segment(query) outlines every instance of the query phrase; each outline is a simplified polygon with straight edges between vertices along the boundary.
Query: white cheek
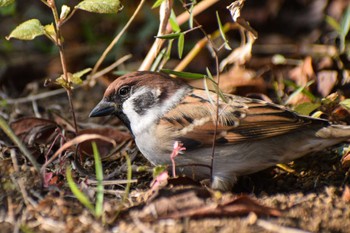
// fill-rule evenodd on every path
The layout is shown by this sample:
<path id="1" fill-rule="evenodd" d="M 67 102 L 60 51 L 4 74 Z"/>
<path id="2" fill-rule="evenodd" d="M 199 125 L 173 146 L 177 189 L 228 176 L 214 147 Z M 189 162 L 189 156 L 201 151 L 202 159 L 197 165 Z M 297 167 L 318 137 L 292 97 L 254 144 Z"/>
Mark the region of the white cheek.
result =
<path id="1" fill-rule="evenodd" d="M 148 110 L 142 115 L 141 115 L 134 110 L 135 109 L 134 104 L 134 99 L 135 99 L 146 92 L 150 91 L 149 90 L 148 88 L 142 88 L 144 89 L 139 89 L 136 93 L 128 98 L 123 104 L 123 111 L 124 113 L 128 118 L 130 122 L 130 125 L 134 135 L 136 135 L 148 128 L 149 128 L 152 123 L 157 119 L 158 115 L 157 107 L 152 107 L 152 109 Z"/>
<path id="2" fill-rule="evenodd" d="M 146 111 L 141 115 L 135 111 L 134 103 L 134 99 L 146 92 L 151 91 L 147 88 L 140 89 L 127 99 L 123 104 L 123 111 L 130 121 L 130 125 L 134 135 L 136 136 L 141 133 L 145 132 L 150 129 L 152 125 L 175 105 L 176 105 L 190 89 L 186 86 L 176 91 L 172 97 L 163 102 L 161 106 L 156 103 L 156 104 Z M 153 91 L 154 96 L 158 97 L 161 94 L 159 88 Z"/>
<path id="3" fill-rule="evenodd" d="M 127 115 L 130 122 L 131 129 L 133 133 L 135 136 L 142 132 L 146 129 L 150 127 L 150 126 L 157 118 L 157 114 L 155 114 L 151 111 L 147 111 L 144 115 L 140 115 L 136 112 L 133 109 L 131 101 L 125 101 L 123 105 L 123 113 Z"/>

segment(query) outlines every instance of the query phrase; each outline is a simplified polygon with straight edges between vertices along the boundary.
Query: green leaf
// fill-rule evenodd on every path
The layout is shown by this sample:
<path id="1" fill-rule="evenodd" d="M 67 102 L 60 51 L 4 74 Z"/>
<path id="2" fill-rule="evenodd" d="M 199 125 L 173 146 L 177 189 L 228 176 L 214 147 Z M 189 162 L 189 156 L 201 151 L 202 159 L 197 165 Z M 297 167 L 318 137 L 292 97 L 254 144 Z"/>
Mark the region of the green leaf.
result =
<path id="1" fill-rule="evenodd" d="M 221 89 L 219 88 L 218 84 L 214 79 L 209 69 L 208 70 L 208 66 L 206 69 L 207 73 L 207 80 L 208 78 L 211 82 L 212 80 L 213 86 L 214 84 L 215 91 L 224 102 L 227 103 L 227 100 Z"/>
<path id="2" fill-rule="evenodd" d="M 298 105 L 294 108 L 294 112 L 295 111 L 300 114 L 305 115 L 309 115 L 314 111 L 320 107 L 322 105 L 319 103 L 311 103 L 305 102 L 307 103 L 302 103 Z"/>
<path id="3" fill-rule="evenodd" d="M 295 96 L 301 93 L 302 93 L 308 97 L 311 101 L 314 101 L 316 98 L 311 92 L 306 89 L 308 87 L 315 82 L 312 80 L 308 82 L 305 86 L 299 86 L 292 82 L 288 80 L 283 81 L 285 82 L 287 86 L 291 86 L 297 89 L 289 96 L 285 103 L 289 103 Z"/>
<path id="4" fill-rule="evenodd" d="M 156 71 L 157 69 L 163 61 L 166 62 L 168 60 L 167 53 L 168 48 L 166 48 L 162 48 L 160 52 L 158 54 L 151 66 L 150 71 Z M 172 44 L 173 40 L 169 40 L 170 43 L 168 43 L 168 47 L 169 47 L 170 44 Z"/>
<path id="5" fill-rule="evenodd" d="M 73 75 L 71 78 L 71 82 L 76 85 L 79 85 L 83 83 L 82 79 L 80 77 L 76 76 Z"/>
<path id="6" fill-rule="evenodd" d="M 341 106 L 348 110 L 350 110 L 350 99 L 346 99 L 340 102 L 340 104 Z"/>
<path id="7" fill-rule="evenodd" d="M 350 5 L 349 5 L 346 10 L 344 14 L 340 23 L 340 29 L 343 36 L 345 37 L 348 33 L 350 29 Z"/>
<path id="8" fill-rule="evenodd" d="M 164 165 L 158 165 L 153 168 L 152 177 L 154 178 L 158 177 L 161 173 L 167 170 L 167 167 Z"/>
<path id="9" fill-rule="evenodd" d="M 10 35 L 5 38 L 8 40 L 14 38 L 22 40 L 31 40 L 38 36 L 44 35 L 45 33 L 44 27 L 42 25 L 38 19 L 32 19 L 27 21 L 26 21 L 21 24 L 14 29 L 10 34 Z"/>
<path id="10" fill-rule="evenodd" d="M 184 46 L 184 35 L 185 34 L 181 33 L 178 39 L 178 53 L 180 60 L 182 57 Z"/>
<path id="11" fill-rule="evenodd" d="M 8 6 L 14 3 L 16 1 L 14 0 L 0 0 L 0 7 L 3 7 Z"/>
<path id="12" fill-rule="evenodd" d="M 170 33 L 172 34 L 168 34 L 159 36 L 155 36 L 155 38 L 166 39 L 174 39 L 179 38 L 182 33 Z"/>
<path id="13" fill-rule="evenodd" d="M 190 15 L 189 22 L 189 28 L 191 28 L 192 30 L 193 26 L 193 17 L 194 19 L 193 11 L 194 7 L 196 4 L 197 3 L 196 0 L 193 0 L 191 4 L 191 6 L 189 10 Z"/>
<path id="14" fill-rule="evenodd" d="M 96 217 L 100 217 L 102 215 L 103 211 L 104 188 L 103 185 L 103 169 L 101 160 L 99 152 L 97 147 L 96 142 L 92 142 L 92 146 L 95 164 L 95 169 L 97 184 L 96 202 L 95 211 Z"/>
<path id="15" fill-rule="evenodd" d="M 46 35 L 54 40 L 56 40 L 56 33 L 53 23 L 49 24 L 44 26 L 45 35 Z"/>
<path id="16" fill-rule="evenodd" d="M 55 80 L 56 84 L 57 84 L 65 88 L 70 88 L 70 86 L 66 79 L 65 78 L 63 74 Z M 72 74 L 68 73 L 70 74 L 67 74 L 71 76 Z"/>
<path id="17" fill-rule="evenodd" d="M 121 4 L 119 0 L 84 0 L 79 3 L 79 4 L 75 6 L 75 8 L 83 10 L 90 12 L 97 13 L 104 13 L 106 14 L 117 13 L 122 10 L 123 6 Z"/>
<path id="18" fill-rule="evenodd" d="M 337 31 L 337 32 L 339 35 L 341 31 L 339 23 L 332 17 L 330 16 L 326 16 L 326 18 L 325 19 L 328 24 L 336 31 Z"/>
<path id="19" fill-rule="evenodd" d="M 0 16 L 14 16 L 16 12 L 16 2 L 13 2 L 15 3 L 2 7 L 0 7 Z"/>
<path id="20" fill-rule="evenodd" d="M 153 4 L 152 9 L 159 7 L 164 1 L 165 0 L 158 0 Z"/>
<path id="21" fill-rule="evenodd" d="M 207 76 L 203 74 L 193 73 L 187 72 L 183 72 L 175 71 L 167 69 L 162 69 L 161 71 L 168 74 L 172 74 L 179 77 L 183 78 L 194 79 L 199 79 L 206 78 Z"/>
<path id="22" fill-rule="evenodd" d="M 78 187 L 74 181 L 72 177 L 71 167 L 67 167 L 66 172 L 66 178 L 69 186 L 72 192 L 76 197 L 85 207 L 89 209 L 89 211 L 95 215 L 95 212 L 93 204 L 91 203 L 89 199 Z"/>
<path id="23" fill-rule="evenodd" d="M 81 77 L 86 74 L 90 72 L 93 69 L 89 68 L 87 68 L 83 70 L 77 72 L 72 75 L 72 80 L 71 80 L 73 84 L 81 84 L 82 82 Z"/>
<path id="24" fill-rule="evenodd" d="M 218 12 L 216 12 L 216 15 L 219 28 L 220 34 L 224 41 L 224 45 L 226 50 L 231 50 L 233 49 L 229 46 L 228 41 L 226 38 L 225 32 L 224 32 L 223 28 Z"/>
<path id="25" fill-rule="evenodd" d="M 176 32 L 180 32 L 181 30 L 181 29 L 176 19 L 176 16 L 173 10 L 172 9 L 171 14 L 169 20 L 169 22 L 173 31 Z"/>

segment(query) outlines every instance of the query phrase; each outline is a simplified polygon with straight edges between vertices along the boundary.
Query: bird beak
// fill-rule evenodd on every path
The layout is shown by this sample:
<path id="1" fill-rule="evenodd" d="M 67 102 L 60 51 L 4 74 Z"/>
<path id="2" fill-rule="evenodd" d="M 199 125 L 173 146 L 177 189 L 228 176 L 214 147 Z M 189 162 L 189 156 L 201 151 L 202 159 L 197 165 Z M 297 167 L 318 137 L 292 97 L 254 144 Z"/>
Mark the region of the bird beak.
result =
<path id="1" fill-rule="evenodd" d="M 101 100 L 90 113 L 89 116 L 90 117 L 96 117 L 107 116 L 112 114 L 116 111 L 116 107 L 114 103 L 110 102 L 108 102 L 105 100 Z"/>

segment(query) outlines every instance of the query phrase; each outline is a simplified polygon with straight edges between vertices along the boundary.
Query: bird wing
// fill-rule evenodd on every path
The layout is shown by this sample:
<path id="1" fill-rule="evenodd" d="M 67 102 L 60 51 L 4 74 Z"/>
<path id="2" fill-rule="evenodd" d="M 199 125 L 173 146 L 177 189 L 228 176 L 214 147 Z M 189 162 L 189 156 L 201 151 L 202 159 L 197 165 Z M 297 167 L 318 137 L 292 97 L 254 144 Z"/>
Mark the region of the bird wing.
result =
<path id="1" fill-rule="evenodd" d="M 328 124 L 327 121 L 315 119 L 308 117 L 300 116 L 280 106 L 259 100 L 252 99 L 231 95 L 225 95 L 227 102 L 219 101 L 218 120 L 216 142 L 218 144 L 224 144 L 242 142 L 267 138 L 285 134 L 302 128 L 319 125 L 320 127 Z M 170 132 L 175 135 L 175 140 L 181 141 L 187 149 L 195 148 L 199 146 L 211 146 L 213 142 L 213 137 L 215 132 L 217 115 L 216 106 L 217 94 L 195 89 L 191 94 L 186 96 L 176 107 L 172 109 L 160 119 L 159 127 L 162 127 L 162 132 Z"/>

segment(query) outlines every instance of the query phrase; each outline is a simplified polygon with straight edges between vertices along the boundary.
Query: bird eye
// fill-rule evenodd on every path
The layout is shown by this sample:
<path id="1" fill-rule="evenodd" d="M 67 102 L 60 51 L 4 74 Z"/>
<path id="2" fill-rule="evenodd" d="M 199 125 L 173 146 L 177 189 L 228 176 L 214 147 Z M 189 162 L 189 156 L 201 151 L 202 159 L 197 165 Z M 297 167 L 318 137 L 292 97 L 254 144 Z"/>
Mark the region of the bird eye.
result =
<path id="1" fill-rule="evenodd" d="M 118 90 L 118 94 L 122 97 L 124 97 L 128 95 L 130 91 L 130 87 L 128 86 L 123 86 Z"/>

